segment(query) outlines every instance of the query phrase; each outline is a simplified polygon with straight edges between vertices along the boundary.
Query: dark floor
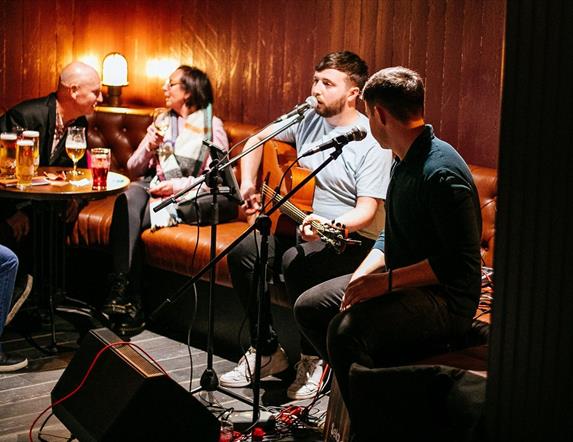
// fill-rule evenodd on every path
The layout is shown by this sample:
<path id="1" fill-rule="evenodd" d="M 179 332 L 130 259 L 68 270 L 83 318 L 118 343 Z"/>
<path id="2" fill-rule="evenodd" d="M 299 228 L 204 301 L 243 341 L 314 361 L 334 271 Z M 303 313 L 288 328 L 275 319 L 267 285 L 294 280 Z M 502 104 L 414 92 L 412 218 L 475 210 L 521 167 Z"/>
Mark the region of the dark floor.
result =
<path id="1" fill-rule="evenodd" d="M 0 441 L 28 441 L 28 432 L 35 419 L 50 406 L 50 394 L 75 352 L 66 351 L 53 355 L 48 355 L 37 347 L 47 347 L 51 341 L 48 327 L 44 327 L 33 334 L 30 340 L 11 329 L 7 329 L 2 338 L 5 351 L 15 351 L 27 357 L 29 361 L 29 367 L 16 373 L 0 374 Z M 173 379 L 185 389 L 189 389 L 190 367 L 190 359 L 186 345 L 150 331 L 145 331 L 131 340 L 157 360 Z M 278 409 L 288 404 L 285 392 L 288 385 L 288 379 L 271 378 L 262 382 L 261 395 L 261 410 L 268 410 L 276 415 Z M 48 420 L 42 431 L 42 439 L 38 439 L 38 431 L 42 423 L 49 414 L 49 411 L 41 417 L 33 428 L 34 440 L 59 441 L 66 440 L 71 435 L 67 428 L 54 416 Z M 245 411 L 248 419 L 251 415 L 252 407 L 219 392 L 211 393 L 202 392 L 194 394 L 196 398 L 216 403 L 225 409 L 233 408 L 235 413 Z M 269 435 L 263 440 L 305 441 L 321 441 L 323 437 L 321 431 L 314 426 L 280 434 Z M 58 319 L 57 324 L 57 343 L 64 347 L 77 348 L 78 334 L 68 322 Z M 192 347 L 193 376 L 192 388 L 197 387 L 206 366 L 207 354 L 201 350 Z M 320 399 L 310 411 L 311 421 L 314 425 L 324 417 L 328 398 L 324 397 Z M 216 372 L 221 374 L 233 367 L 233 363 L 220 357 L 214 356 L 213 367 Z M 237 393 L 252 399 L 252 389 L 236 389 Z M 310 400 L 294 403 L 298 405 L 307 405 Z M 239 414 L 233 414 L 233 419 L 239 419 Z"/>

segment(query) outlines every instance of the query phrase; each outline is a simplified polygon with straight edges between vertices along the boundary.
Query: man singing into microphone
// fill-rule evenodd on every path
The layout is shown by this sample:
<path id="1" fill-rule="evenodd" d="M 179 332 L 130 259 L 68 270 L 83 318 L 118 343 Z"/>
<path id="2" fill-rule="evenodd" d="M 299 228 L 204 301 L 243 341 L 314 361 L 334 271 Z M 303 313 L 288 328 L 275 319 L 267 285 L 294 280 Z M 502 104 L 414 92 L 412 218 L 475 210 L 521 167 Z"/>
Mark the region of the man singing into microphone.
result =
<path id="1" fill-rule="evenodd" d="M 381 202 L 385 197 L 391 162 L 390 152 L 381 149 L 369 131 L 365 139 L 348 143 L 337 160 L 332 162 L 317 175 L 313 205 L 313 214 L 308 216 L 299 230 L 300 241 L 297 245 L 295 238 L 276 236 L 269 237 L 268 277 L 277 283 L 283 278 L 287 293 L 292 302 L 304 291 L 326 280 L 353 271 L 368 253 L 383 225 L 383 208 Z M 275 139 L 294 144 L 299 156 L 335 137 L 352 131 L 356 125 L 369 128 L 368 119 L 356 109 L 356 102 L 368 75 L 367 64 L 354 53 L 346 51 L 327 54 L 315 67 L 312 90 L 312 95 L 317 101 L 316 109 L 307 111 L 303 120 L 278 135 Z M 233 370 L 221 376 L 221 385 L 228 387 L 243 387 L 250 384 L 255 370 L 255 352 L 257 317 L 257 288 L 255 282 L 260 235 L 256 233 L 247 238 L 227 256 L 234 287 L 248 313 L 252 345 Z M 260 326 L 261 378 L 283 371 L 288 367 L 287 357 L 280 345 L 272 325 L 270 302 L 268 294 L 263 301 Z M 301 339 L 302 356 L 297 366 L 297 376 L 287 393 L 290 399 L 304 399 L 316 395 L 323 368 L 323 362 L 308 341 Z M 259 191 L 256 187 L 257 173 L 261 163 L 262 153 L 261 147 L 242 159 L 241 195 L 245 201 L 245 211 L 248 215 L 257 213 L 261 208 Z M 312 221 L 345 225 L 353 239 L 361 240 L 361 244 L 348 247 L 340 256 L 321 241 L 311 225 Z M 301 159 L 300 166 L 313 170 L 327 159 L 332 150 L 325 150 Z M 279 125 L 274 125 L 248 140 L 245 150 L 272 133 Z"/>

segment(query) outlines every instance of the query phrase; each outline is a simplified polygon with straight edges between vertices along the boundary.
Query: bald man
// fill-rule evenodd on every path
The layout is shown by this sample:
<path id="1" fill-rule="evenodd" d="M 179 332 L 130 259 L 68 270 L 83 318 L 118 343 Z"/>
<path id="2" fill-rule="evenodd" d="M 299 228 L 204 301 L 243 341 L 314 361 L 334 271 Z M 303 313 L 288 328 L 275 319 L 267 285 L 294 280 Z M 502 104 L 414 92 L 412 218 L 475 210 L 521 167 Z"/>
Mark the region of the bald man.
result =
<path id="1" fill-rule="evenodd" d="M 87 127 L 87 122 L 84 116 L 93 113 L 95 106 L 103 101 L 101 91 L 101 83 L 98 73 L 90 66 L 81 62 L 75 61 L 66 66 L 62 71 L 59 80 L 57 90 L 45 97 L 25 101 L 8 110 L 5 115 L 0 118 L 0 131 L 16 131 L 20 128 L 27 130 L 34 130 L 40 132 L 40 166 L 72 166 L 72 162 L 65 152 L 66 129 L 70 126 L 82 126 Z M 85 167 L 85 156 L 79 163 L 79 167 Z"/>
<path id="2" fill-rule="evenodd" d="M 93 113 L 96 105 L 102 102 L 101 83 L 98 72 L 85 63 L 75 61 L 64 67 L 60 75 L 56 91 L 44 97 L 28 100 L 20 103 L 7 111 L 0 119 L 0 132 L 17 132 L 21 130 L 32 130 L 40 132 L 40 166 L 73 166 L 65 151 L 66 128 L 70 126 L 80 126 L 87 127 L 86 115 Z M 0 243 L 18 251 L 18 243 L 28 234 L 30 227 L 28 218 L 24 212 L 16 209 L 17 206 L 8 202 L 3 202 L 0 208 Z M 77 215 L 78 207 L 77 201 L 68 206 L 67 221 L 73 221 Z M 86 167 L 86 156 L 78 163 L 78 167 Z"/>

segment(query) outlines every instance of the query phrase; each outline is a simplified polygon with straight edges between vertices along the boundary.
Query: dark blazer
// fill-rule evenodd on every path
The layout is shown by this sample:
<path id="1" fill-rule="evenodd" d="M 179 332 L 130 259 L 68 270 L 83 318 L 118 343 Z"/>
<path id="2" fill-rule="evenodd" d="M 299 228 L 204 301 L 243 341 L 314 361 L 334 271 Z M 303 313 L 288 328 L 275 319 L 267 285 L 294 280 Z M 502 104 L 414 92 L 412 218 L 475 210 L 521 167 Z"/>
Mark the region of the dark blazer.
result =
<path id="1" fill-rule="evenodd" d="M 58 144 L 54 157 L 50 159 L 56 123 L 56 94 L 52 92 L 49 96 L 28 100 L 20 103 L 7 111 L 0 119 L 0 130 L 4 132 L 13 130 L 14 126 L 19 126 L 26 130 L 34 130 L 40 132 L 40 166 L 72 166 L 73 162 L 68 157 L 65 150 L 65 143 L 66 135 L 64 135 Z M 85 117 L 80 117 L 70 125 L 87 127 L 87 121 Z M 78 163 L 78 167 L 86 167 L 87 164 L 86 155 Z"/>

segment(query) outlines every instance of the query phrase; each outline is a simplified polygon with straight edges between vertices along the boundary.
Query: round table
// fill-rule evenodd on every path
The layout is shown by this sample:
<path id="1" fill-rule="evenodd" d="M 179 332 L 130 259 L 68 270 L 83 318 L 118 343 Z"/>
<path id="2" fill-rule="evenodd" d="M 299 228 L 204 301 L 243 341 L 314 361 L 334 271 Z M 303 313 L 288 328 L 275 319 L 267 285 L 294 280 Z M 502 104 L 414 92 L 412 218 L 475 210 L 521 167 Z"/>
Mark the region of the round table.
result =
<path id="1" fill-rule="evenodd" d="M 79 185 L 73 184 L 69 181 L 48 181 L 44 184 L 34 184 L 21 191 L 16 185 L 0 186 L 0 198 L 8 198 L 31 202 L 32 224 L 32 239 L 34 291 L 47 294 L 50 314 L 52 342 L 50 350 L 54 352 L 57 348 L 54 322 L 56 292 L 59 291 L 65 295 L 66 269 L 66 227 L 65 218 L 68 202 L 73 199 L 96 199 L 121 192 L 129 185 L 130 181 L 126 176 L 109 171 L 106 190 L 93 190 L 90 169 L 77 169 L 81 173 L 76 177 L 69 176 L 72 168 L 52 167 L 39 167 L 38 176 L 43 177 L 45 172 L 55 174 L 64 172 L 68 180 L 75 181 Z"/>
<path id="2" fill-rule="evenodd" d="M 35 200 L 67 200 L 75 197 L 79 197 L 93 199 L 120 192 L 128 186 L 131 181 L 125 176 L 111 171 L 108 173 L 107 186 L 106 190 L 92 190 L 91 171 L 88 169 L 77 169 L 82 174 L 77 177 L 70 177 L 71 168 L 53 167 L 40 167 L 38 170 L 38 176 L 43 178 L 44 172 L 56 174 L 62 172 L 66 173 L 67 181 L 55 181 L 51 182 L 47 180 L 46 184 L 39 185 L 35 184 L 28 187 L 24 190 L 20 190 L 16 185 L 6 186 L 0 187 L 0 197 Z M 75 185 L 70 183 L 70 179 L 79 183 L 86 181 L 85 185 Z"/>

